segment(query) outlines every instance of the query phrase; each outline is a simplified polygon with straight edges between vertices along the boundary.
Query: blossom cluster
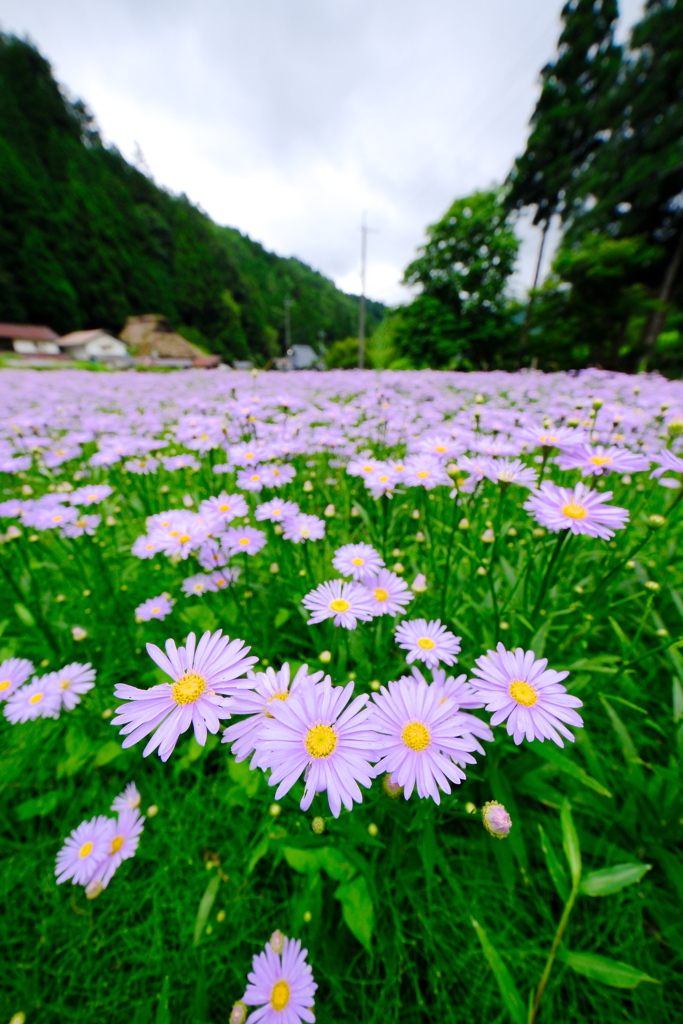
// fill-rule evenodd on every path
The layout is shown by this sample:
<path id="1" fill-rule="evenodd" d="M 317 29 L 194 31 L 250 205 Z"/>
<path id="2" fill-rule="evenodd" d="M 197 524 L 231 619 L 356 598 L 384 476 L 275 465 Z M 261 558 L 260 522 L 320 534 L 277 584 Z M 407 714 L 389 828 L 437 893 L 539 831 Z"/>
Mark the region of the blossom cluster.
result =
<path id="1" fill-rule="evenodd" d="M 81 696 L 94 687 L 96 674 L 90 664 L 71 663 L 58 670 L 39 676 L 34 675 L 35 669 L 33 663 L 26 659 L 11 658 L 0 663 L 0 700 L 5 700 L 4 715 L 12 724 L 21 723 L 39 718 L 58 718 L 62 710 L 70 711 L 80 703 Z M 31 683 L 26 682 L 33 675 Z"/>
<path id="2" fill-rule="evenodd" d="M 70 880 L 75 884 L 84 885 L 87 897 L 93 899 L 106 888 L 122 862 L 134 856 L 144 827 L 145 818 L 139 813 L 140 795 L 134 783 L 129 783 L 111 805 L 111 810 L 117 812 L 116 818 L 99 815 L 82 823 L 71 832 L 57 856 L 55 871 L 58 884 Z"/>

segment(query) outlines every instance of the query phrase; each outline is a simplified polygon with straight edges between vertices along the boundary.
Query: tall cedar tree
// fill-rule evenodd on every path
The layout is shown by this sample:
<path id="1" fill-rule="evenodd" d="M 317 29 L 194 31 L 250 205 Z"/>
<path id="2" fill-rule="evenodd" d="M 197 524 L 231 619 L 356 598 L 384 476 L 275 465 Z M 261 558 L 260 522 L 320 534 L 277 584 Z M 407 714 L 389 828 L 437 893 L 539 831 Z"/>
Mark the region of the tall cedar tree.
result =
<path id="1" fill-rule="evenodd" d="M 647 0 L 643 19 L 634 27 L 630 42 L 630 55 L 613 95 L 612 106 L 619 114 L 610 136 L 594 154 L 582 176 L 582 191 L 593 198 L 584 211 L 577 216 L 571 230 L 571 236 L 578 238 L 591 229 L 603 231 L 618 239 L 640 236 L 661 249 L 661 258 L 651 268 L 643 283 L 649 285 L 656 298 L 653 311 L 645 324 L 642 341 L 646 352 L 651 352 L 663 327 L 669 306 L 680 286 L 683 257 L 683 0 Z"/>
<path id="2" fill-rule="evenodd" d="M 299 261 L 277 257 L 234 229 L 219 227 L 184 197 L 170 195 L 125 161 L 115 149 L 104 147 L 92 118 L 82 103 L 66 101 L 52 75 L 49 64 L 30 44 L 0 33 L 0 321 L 45 323 L 62 333 L 80 328 L 103 327 L 118 333 L 128 315 L 152 312 L 164 314 L 193 340 L 230 357 L 251 357 L 263 362 L 284 349 L 284 299 L 291 297 L 292 341 L 318 346 L 321 335 L 330 340 L 348 337 L 358 324 L 358 298 L 339 293 L 334 284 Z M 382 317 L 382 304 L 367 302 L 369 334 Z"/>
<path id="3" fill-rule="evenodd" d="M 537 288 L 546 236 L 553 216 L 557 213 L 564 217 L 571 209 L 572 187 L 579 170 L 599 143 L 600 132 L 609 127 L 604 99 L 617 77 L 621 63 L 621 48 L 614 43 L 614 30 L 618 15 L 617 0 L 570 0 L 564 7 L 561 15 L 563 27 L 559 40 L 557 59 L 541 70 L 541 93 L 530 122 L 530 133 L 525 152 L 516 160 L 508 180 L 507 208 L 511 210 L 535 206 L 534 225 L 543 225 L 533 285 L 523 332 L 523 343 L 528 338 L 533 304 L 533 291 Z"/>

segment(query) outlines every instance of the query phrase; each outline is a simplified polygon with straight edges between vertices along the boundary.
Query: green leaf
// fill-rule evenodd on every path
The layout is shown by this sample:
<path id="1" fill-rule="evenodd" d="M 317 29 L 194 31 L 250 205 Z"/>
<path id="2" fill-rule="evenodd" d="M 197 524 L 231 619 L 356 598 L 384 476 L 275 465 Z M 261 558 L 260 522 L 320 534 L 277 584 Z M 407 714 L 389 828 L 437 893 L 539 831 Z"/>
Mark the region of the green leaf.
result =
<path id="1" fill-rule="evenodd" d="M 36 624 L 35 619 L 32 613 L 24 604 L 18 602 L 13 605 L 18 617 L 23 624 L 29 627 L 35 627 Z"/>
<path id="2" fill-rule="evenodd" d="M 327 846 L 319 849 L 318 854 L 319 860 L 322 868 L 333 880 L 341 882 L 350 881 L 356 873 L 356 868 L 349 861 L 340 850 L 335 847 Z"/>
<path id="3" fill-rule="evenodd" d="M 228 772 L 233 783 L 239 786 L 249 798 L 254 797 L 258 791 L 261 779 L 259 772 L 250 769 L 248 763 L 244 761 L 238 763 L 233 759 L 228 759 Z"/>
<path id="4" fill-rule="evenodd" d="M 352 933 L 367 950 L 371 951 L 371 940 L 374 923 L 374 910 L 366 879 L 360 875 L 350 881 L 342 884 L 334 892 L 335 899 L 339 899 L 342 905 L 342 915 L 345 922 Z"/>
<path id="5" fill-rule="evenodd" d="M 672 678 L 673 688 L 673 720 L 676 724 L 683 716 L 683 688 L 677 676 Z"/>
<path id="6" fill-rule="evenodd" d="M 580 892 L 585 895 L 596 897 L 610 895 L 617 892 L 630 885 L 639 882 L 647 872 L 651 869 L 651 865 L 639 863 L 623 863 L 589 873 L 583 877 L 580 887 Z"/>
<path id="7" fill-rule="evenodd" d="M 612 797 L 611 792 L 599 782 L 587 773 L 581 766 L 577 764 L 552 743 L 534 743 L 531 748 L 536 755 L 556 765 L 559 769 L 578 781 L 588 788 L 606 797 Z"/>
<path id="8" fill-rule="evenodd" d="M 565 799 L 561 811 L 561 819 L 563 848 L 569 865 L 573 888 L 578 887 L 580 881 L 582 868 L 580 847 L 578 838 L 571 813 L 571 804 Z"/>
<path id="9" fill-rule="evenodd" d="M 122 748 L 119 742 L 113 740 L 104 744 L 99 750 L 95 758 L 93 763 L 95 767 L 100 767 L 111 762 L 122 753 Z"/>
<path id="10" fill-rule="evenodd" d="M 281 628 L 290 618 L 292 614 L 291 608 L 281 607 L 276 614 L 273 623 L 274 628 L 277 629 Z"/>
<path id="11" fill-rule="evenodd" d="M 246 875 L 250 876 L 261 859 L 266 856 L 269 850 L 269 842 L 268 838 L 264 838 L 256 847 L 246 867 Z"/>
<path id="12" fill-rule="evenodd" d="M 294 870 L 300 873 L 307 873 L 317 871 L 322 867 L 319 849 L 308 849 L 283 846 L 282 852 L 289 866 Z"/>
<path id="13" fill-rule="evenodd" d="M 25 821 L 37 816 L 44 816 L 51 813 L 57 806 L 64 794 L 61 790 L 54 790 L 42 794 L 38 797 L 23 802 L 16 807 L 16 815 L 19 821 Z"/>
<path id="14" fill-rule="evenodd" d="M 504 1004 L 514 1024 L 527 1024 L 527 1010 L 513 979 L 498 952 L 489 940 L 487 932 L 472 916 L 470 920 L 478 938 L 487 961 L 495 977 Z"/>
<path id="15" fill-rule="evenodd" d="M 220 877 L 216 872 L 209 882 L 201 899 L 198 910 L 194 931 L 194 937 L 193 941 L 195 946 L 199 944 L 210 913 L 216 898 L 220 882 Z"/>
<path id="16" fill-rule="evenodd" d="M 566 903 L 569 897 L 569 882 L 565 871 L 557 857 L 554 849 L 542 826 L 539 825 L 539 829 L 541 846 L 545 859 L 546 865 L 551 878 L 561 900 Z"/>
<path id="17" fill-rule="evenodd" d="M 159 995 L 159 1003 L 157 1011 L 155 1024 L 171 1024 L 171 1020 L 169 1008 L 170 984 L 170 980 L 168 976 L 164 980 L 162 989 Z"/>
<path id="18" fill-rule="evenodd" d="M 660 984 L 658 980 L 631 966 L 622 962 L 598 955 L 586 953 L 576 953 L 565 950 L 558 950 L 558 958 L 572 968 L 576 973 L 615 988 L 632 989 L 644 981 Z"/>
<path id="19" fill-rule="evenodd" d="M 552 618 L 547 618 L 542 624 L 533 637 L 530 644 L 530 649 L 535 653 L 538 658 L 542 658 L 550 629 L 552 625 Z"/>

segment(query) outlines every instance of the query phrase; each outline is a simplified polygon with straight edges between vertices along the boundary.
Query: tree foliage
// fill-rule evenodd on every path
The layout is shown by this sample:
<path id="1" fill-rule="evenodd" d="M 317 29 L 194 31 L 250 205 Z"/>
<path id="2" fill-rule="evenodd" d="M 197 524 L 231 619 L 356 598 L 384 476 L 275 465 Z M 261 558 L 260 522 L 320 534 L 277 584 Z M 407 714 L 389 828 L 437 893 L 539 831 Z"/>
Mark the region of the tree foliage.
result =
<path id="1" fill-rule="evenodd" d="M 234 357 L 251 357 L 263 361 L 284 350 L 284 300 L 291 299 L 292 342 L 318 346 L 320 338 L 344 338 L 356 329 L 359 299 L 339 292 L 333 283 L 298 260 L 279 258 L 234 229 L 217 226 L 184 196 L 171 195 L 130 164 L 114 149 L 103 145 L 92 116 L 82 102 L 67 102 L 52 76 L 49 64 L 32 46 L 13 37 L 0 35 L 0 320 L 46 323 L 61 332 L 98 325 L 118 333 L 128 315 L 157 311 L 188 330 L 209 349 Z M 368 333 L 381 318 L 381 304 L 367 303 Z"/>

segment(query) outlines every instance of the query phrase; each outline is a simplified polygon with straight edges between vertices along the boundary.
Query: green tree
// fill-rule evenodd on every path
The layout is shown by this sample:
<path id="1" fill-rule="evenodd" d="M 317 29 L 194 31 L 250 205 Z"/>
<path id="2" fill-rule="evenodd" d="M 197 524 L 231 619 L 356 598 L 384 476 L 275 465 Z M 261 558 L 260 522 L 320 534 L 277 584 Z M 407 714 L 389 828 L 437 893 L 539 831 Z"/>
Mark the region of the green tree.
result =
<path id="1" fill-rule="evenodd" d="M 422 287 L 421 295 L 400 313 L 403 325 L 397 332 L 396 341 L 399 348 L 419 365 L 444 366 L 468 358 L 475 365 L 491 365 L 509 337 L 509 302 L 505 290 L 507 281 L 514 267 L 519 244 L 505 208 L 502 189 L 494 188 L 455 201 L 440 221 L 427 229 L 428 240 L 404 274 L 404 283 Z"/>
<path id="2" fill-rule="evenodd" d="M 557 58 L 541 70 L 541 92 L 530 122 L 530 133 L 524 153 L 516 160 L 508 180 L 507 207 L 515 210 L 535 206 L 533 224 L 542 226 L 540 244 L 522 340 L 524 346 L 531 324 L 534 292 L 537 288 L 546 236 L 553 216 L 558 213 L 564 218 L 572 209 L 577 174 L 591 154 L 599 146 L 600 131 L 611 127 L 611 113 L 606 100 L 618 75 L 622 60 L 621 48 L 614 43 L 614 30 L 618 15 L 617 0 L 570 0 L 562 9 L 562 30 L 559 38 Z"/>
<path id="3" fill-rule="evenodd" d="M 620 113 L 609 136 L 594 154 L 582 172 L 581 189 L 591 200 L 575 216 L 571 229 L 572 237 L 579 237 L 588 230 L 598 230 L 619 238 L 642 236 L 652 245 L 660 246 L 661 258 L 649 266 L 642 279 L 656 299 L 641 338 L 646 351 L 654 352 L 657 338 L 663 327 L 670 304 L 675 298 L 680 285 L 683 256 L 683 0 L 647 0 L 644 17 L 633 29 L 625 71 L 614 91 L 612 107 Z"/>

